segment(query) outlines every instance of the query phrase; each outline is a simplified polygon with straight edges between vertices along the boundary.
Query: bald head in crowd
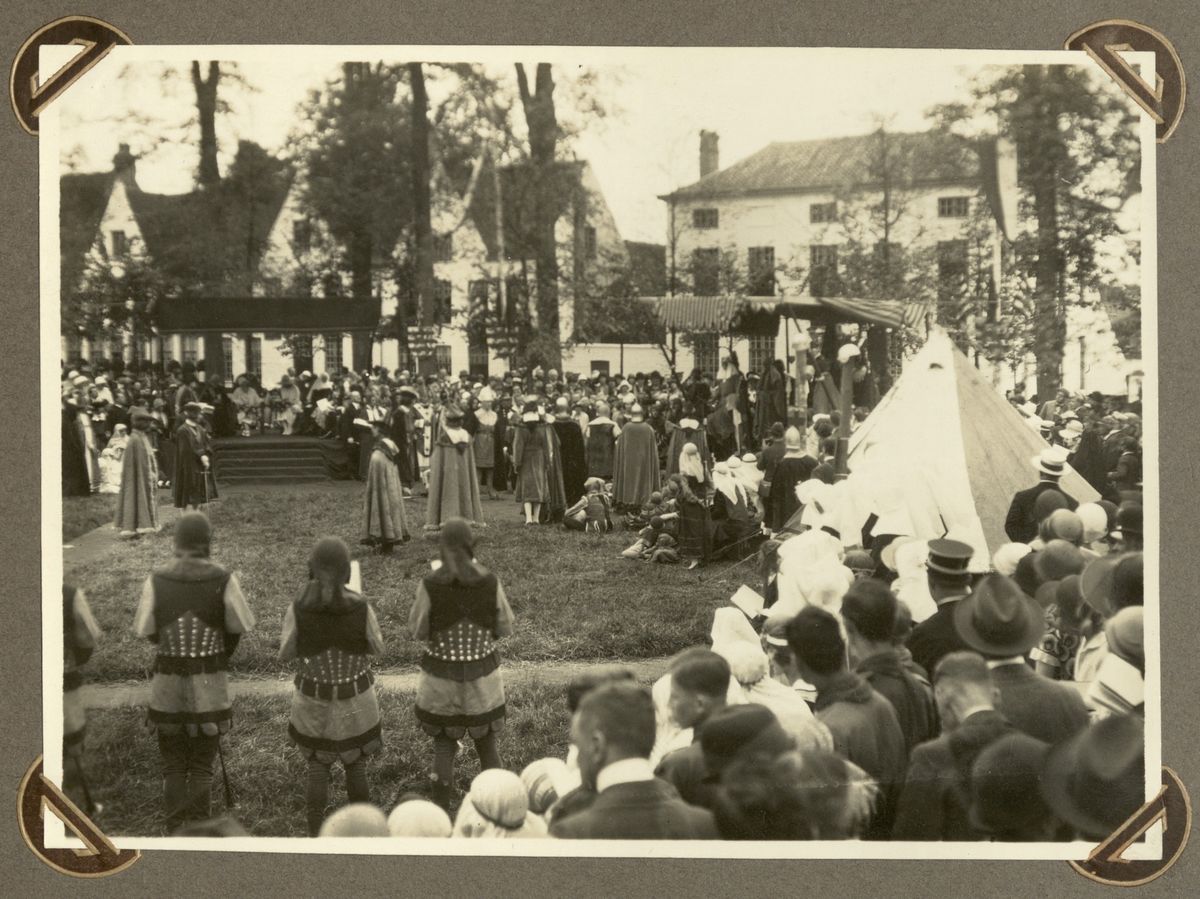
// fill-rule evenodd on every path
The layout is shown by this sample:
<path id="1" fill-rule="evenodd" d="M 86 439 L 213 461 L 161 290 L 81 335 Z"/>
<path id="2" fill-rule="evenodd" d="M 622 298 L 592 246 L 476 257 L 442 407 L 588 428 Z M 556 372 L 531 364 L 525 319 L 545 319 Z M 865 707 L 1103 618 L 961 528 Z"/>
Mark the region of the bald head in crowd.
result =
<path id="1" fill-rule="evenodd" d="M 959 651 L 946 654 L 936 666 L 933 677 L 935 699 L 944 730 L 952 730 L 968 717 L 978 711 L 995 709 L 999 695 L 986 662 L 982 656 L 975 652 Z"/>

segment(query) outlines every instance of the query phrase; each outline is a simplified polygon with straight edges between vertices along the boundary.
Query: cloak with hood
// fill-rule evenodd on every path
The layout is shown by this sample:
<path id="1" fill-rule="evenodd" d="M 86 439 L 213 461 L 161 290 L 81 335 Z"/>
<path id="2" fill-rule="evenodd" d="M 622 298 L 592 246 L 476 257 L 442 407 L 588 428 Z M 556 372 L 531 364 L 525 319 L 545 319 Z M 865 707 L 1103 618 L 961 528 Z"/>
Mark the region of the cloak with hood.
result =
<path id="1" fill-rule="evenodd" d="M 476 526 L 483 525 L 483 515 L 472 441 L 469 434 L 463 428 L 440 427 L 430 455 L 429 480 L 429 491 L 426 509 L 426 530 L 438 529 L 451 518 L 462 518 Z"/>
<path id="2" fill-rule="evenodd" d="M 648 501 L 652 493 L 661 489 L 661 479 L 655 434 L 651 426 L 643 422 L 630 422 L 622 431 L 616 445 L 613 473 L 614 482 L 613 499 L 618 506 L 640 506 Z"/>
<path id="3" fill-rule="evenodd" d="M 158 532 L 157 493 L 158 470 L 154 452 L 147 434 L 143 430 L 135 429 L 129 433 L 122 462 L 122 471 L 114 524 L 119 533 L 124 536 L 138 535 Z"/>
<path id="4" fill-rule="evenodd" d="M 364 507 L 364 542 L 370 544 L 399 542 L 408 535 L 401 484 L 396 460 L 400 452 L 398 447 L 388 438 L 383 438 L 376 443 L 368 466 Z"/>

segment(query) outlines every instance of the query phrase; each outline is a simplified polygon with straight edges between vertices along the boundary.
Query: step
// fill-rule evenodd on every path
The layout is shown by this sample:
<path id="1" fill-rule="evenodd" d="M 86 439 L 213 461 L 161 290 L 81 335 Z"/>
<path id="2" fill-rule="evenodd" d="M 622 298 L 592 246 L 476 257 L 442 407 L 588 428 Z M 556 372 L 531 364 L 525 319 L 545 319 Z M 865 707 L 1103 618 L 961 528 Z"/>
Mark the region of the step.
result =
<path id="1" fill-rule="evenodd" d="M 326 473 L 267 473 L 244 474 L 221 473 L 218 479 L 218 490 L 222 484 L 271 483 L 283 484 L 288 483 L 308 483 L 321 482 L 331 480 Z"/>
<path id="2" fill-rule="evenodd" d="M 216 462 L 218 468 L 227 469 L 243 469 L 268 470 L 276 468 L 324 468 L 324 463 L 322 459 L 295 458 L 273 459 L 252 459 L 230 460 L 219 457 Z"/>
<path id="3" fill-rule="evenodd" d="M 220 453 L 215 456 L 219 463 L 259 465 L 266 464 L 285 464 L 291 462 L 300 462 L 308 464 L 323 464 L 324 457 L 320 454 L 303 453 L 285 454 L 247 454 L 231 455 Z"/>

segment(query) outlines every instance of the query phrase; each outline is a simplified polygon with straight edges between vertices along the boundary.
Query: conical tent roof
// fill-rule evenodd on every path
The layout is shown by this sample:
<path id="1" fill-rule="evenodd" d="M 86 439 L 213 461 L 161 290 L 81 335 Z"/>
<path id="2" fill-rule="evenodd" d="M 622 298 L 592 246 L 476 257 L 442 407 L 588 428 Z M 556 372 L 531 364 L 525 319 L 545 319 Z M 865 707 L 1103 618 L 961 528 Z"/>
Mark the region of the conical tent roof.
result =
<path id="1" fill-rule="evenodd" d="M 1032 460 L 1048 445 L 1009 402 L 987 383 L 943 331 L 935 330 L 924 347 L 906 364 L 898 381 L 850 438 L 848 479 L 838 485 L 837 523 L 847 545 L 857 543 L 863 527 L 872 512 L 880 517 L 875 533 L 909 533 L 925 540 L 949 535 L 976 548 L 973 569 L 987 568 L 994 549 L 1009 541 L 1003 526 L 1013 494 L 1036 483 L 1039 477 Z M 1068 468 L 1060 482 L 1062 490 L 1080 502 L 1095 501 L 1100 496 L 1082 477 Z"/>

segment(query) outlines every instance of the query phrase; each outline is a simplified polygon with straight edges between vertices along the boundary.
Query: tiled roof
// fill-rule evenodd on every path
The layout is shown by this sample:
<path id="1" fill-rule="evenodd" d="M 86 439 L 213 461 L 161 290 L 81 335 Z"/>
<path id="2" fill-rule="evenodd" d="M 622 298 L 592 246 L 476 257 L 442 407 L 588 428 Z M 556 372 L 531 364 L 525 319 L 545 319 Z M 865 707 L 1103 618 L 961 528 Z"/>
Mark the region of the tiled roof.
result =
<path id="1" fill-rule="evenodd" d="M 297 332 L 345 331 L 373 329 L 380 323 L 381 301 L 298 297 L 185 297 L 168 299 L 159 308 L 156 319 L 159 330 L 165 333 L 183 333 L 217 330 L 228 333 L 265 331 L 286 333 Z"/>
<path id="2" fill-rule="evenodd" d="M 64 174 L 60 180 L 60 255 L 61 289 L 65 291 L 73 289 L 83 272 L 87 255 L 96 239 L 103 214 L 112 188 L 113 176 L 111 172 Z"/>
<path id="3" fill-rule="evenodd" d="M 656 300 L 658 314 L 664 326 L 669 329 L 690 332 L 728 331 L 735 316 L 740 310 L 743 299 L 737 296 L 677 296 L 661 297 Z"/>
<path id="4" fill-rule="evenodd" d="M 189 293 L 249 293 L 270 233 L 285 200 L 292 178 L 288 167 L 255 146 L 243 143 L 227 177 L 211 188 L 175 195 L 148 193 L 131 184 L 127 195 L 150 258 L 163 275 Z M 112 172 L 63 176 L 60 182 L 61 198 L 60 232 L 64 291 L 72 288 L 82 273 L 87 251 L 95 241 L 113 181 Z"/>
<path id="5" fill-rule="evenodd" d="M 531 259 L 536 255 L 535 210 L 538 185 L 533 166 L 527 163 L 500 168 L 500 187 L 504 201 L 503 212 L 505 255 L 508 259 Z M 495 258 L 497 246 L 495 179 L 490 161 L 485 163 L 469 200 L 468 212 L 485 245 L 490 258 Z M 550 184 L 546 185 L 547 194 L 555 204 L 556 220 L 571 210 L 572 204 L 582 189 L 580 179 L 583 163 L 562 161 L 554 164 L 549 170 Z"/>
<path id="6" fill-rule="evenodd" d="M 828 139 L 772 143 L 750 156 L 675 191 L 666 197 L 694 198 L 831 189 L 877 183 L 881 136 L 877 133 Z M 886 134 L 890 143 L 888 153 L 901 169 L 910 172 L 913 183 L 930 183 L 974 180 L 978 173 L 978 162 L 971 143 L 940 131 Z"/>

